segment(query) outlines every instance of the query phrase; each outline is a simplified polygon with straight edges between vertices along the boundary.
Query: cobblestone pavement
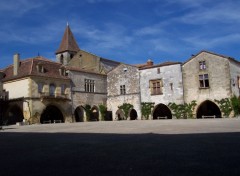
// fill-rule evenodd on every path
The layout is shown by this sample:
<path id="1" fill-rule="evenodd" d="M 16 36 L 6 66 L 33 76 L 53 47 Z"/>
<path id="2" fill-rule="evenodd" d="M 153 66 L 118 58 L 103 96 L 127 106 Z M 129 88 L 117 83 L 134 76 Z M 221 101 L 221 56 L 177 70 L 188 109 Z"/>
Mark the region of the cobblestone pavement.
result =
<path id="1" fill-rule="evenodd" d="M 234 119 L 165 120 L 133 121 L 92 122 L 61 124 L 30 125 L 26 126 L 6 126 L 0 133 L 0 160 L 1 176 L 25 175 L 38 175 L 51 176 L 55 175 L 59 176 L 64 175 L 102 175 L 117 176 L 124 175 L 128 176 L 155 175 L 206 175 L 239 175 L 240 171 L 240 118 Z"/>

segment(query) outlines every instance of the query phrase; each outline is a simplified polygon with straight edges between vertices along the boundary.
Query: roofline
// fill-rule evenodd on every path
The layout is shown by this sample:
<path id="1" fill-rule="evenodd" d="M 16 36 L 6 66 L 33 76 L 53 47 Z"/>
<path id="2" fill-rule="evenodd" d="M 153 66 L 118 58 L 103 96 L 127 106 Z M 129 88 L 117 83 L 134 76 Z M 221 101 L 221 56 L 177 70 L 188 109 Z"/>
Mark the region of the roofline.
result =
<path id="1" fill-rule="evenodd" d="M 94 72 L 95 71 L 91 71 L 78 68 L 66 66 L 66 68 L 65 66 L 66 70 L 74 71 L 78 72 L 82 72 L 91 74 L 95 74 L 99 75 L 106 76 L 106 74 Z"/>
<path id="2" fill-rule="evenodd" d="M 164 63 L 158 64 L 143 68 L 139 68 L 139 70 L 152 69 L 150 68 L 162 67 L 166 66 L 175 65 L 179 64 L 182 65 L 182 62 L 174 62 L 170 63 Z"/>
<path id="3" fill-rule="evenodd" d="M 81 49 L 77 52 L 82 51 L 97 57 L 101 59 L 102 60 L 110 61 L 111 62 L 120 63 L 120 62 L 113 60 L 104 58 L 90 52 L 82 49 Z"/>
<path id="4" fill-rule="evenodd" d="M 108 74 L 116 69 L 122 65 L 125 65 L 137 68 L 138 70 L 138 67 L 134 65 L 122 63 L 119 63 L 119 65 L 115 67 L 108 72 L 106 73 Z"/>
<path id="5" fill-rule="evenodd" d="M 230 60 L 239 64 L 240 64 L 240 62 L 235 59 L 235 58 L 220 54 L 215 53 L 210 51 L 204 50 L 202 50 L 199 52 L 195 55 L 194 55 L 191 57 L 181 65 L 184 65 L 188 62 L 190 61 L 197 56 L 204 52 L 210 54 L 217 56 L 222 57 L 226 59 Z"/>
<path id="6" fill-rule="evenodd" d="M 55 79 L 69 80 L 71 79 L 67 77 L 65 78 L 59 78 L 48 76 L 44 76 L 40 75 L 28 74 L 30 75 L 26 75 L 17 77 L 9 78 L 11 79 L 2 80 L 3 83 L 15 80 L 18 81 L 16 80 L 20 80 L 24 78 L 35 77 L 43 77 Z"/>

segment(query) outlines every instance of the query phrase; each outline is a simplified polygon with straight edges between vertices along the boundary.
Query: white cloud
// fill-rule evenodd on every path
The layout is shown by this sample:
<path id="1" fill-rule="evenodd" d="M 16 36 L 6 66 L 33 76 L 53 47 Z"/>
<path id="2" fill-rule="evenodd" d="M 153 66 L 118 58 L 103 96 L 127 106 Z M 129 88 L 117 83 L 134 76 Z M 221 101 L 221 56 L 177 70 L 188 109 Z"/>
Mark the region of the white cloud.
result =
<path id="1" fill-rule="evenodd" d="M 206 37 L 200 36 L 191 37 L 184 39 L 184 40 L 195 47 L 200 48 L 211 48 L 209 49 L 216 47 L 220 47 L 224 45 L 233 44 L 231 43 L 239 42 L 240 40 L 240 34 L 238 33 L 234 33 L 236 34 L 231 34 L 223 36 L 215 37 L 210 37 L 204 36 Z"/>
<path id="2" fill-rule="evenodd" d="M 31 10 L 37 9 L 43 6 L 45 4 L 41 2 L 43 1 L 29 0 L 17 0 L 19 1 L 13 0 L 4 0 L 0 1 L 0 16 L 8 15 L 11 16 L 18 17 L 22 15 Z"/>

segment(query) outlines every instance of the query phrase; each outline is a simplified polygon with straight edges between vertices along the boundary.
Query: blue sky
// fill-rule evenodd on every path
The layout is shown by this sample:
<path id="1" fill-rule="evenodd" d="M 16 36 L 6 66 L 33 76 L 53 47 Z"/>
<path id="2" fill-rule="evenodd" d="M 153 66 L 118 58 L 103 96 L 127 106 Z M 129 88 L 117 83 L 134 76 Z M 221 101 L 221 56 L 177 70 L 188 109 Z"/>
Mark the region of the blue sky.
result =
<path id="1" fill-rule="evenodd" d="M 193 54 L 195 54 L 202 50 L 206 50 L 240 59 L 240 0 L 229 0 L 227 1 L 219 0 L 117 0 L 53 0 L 0 0 L 0 68 L 3 68 L 12 63 L 13 54 L 20 53 L 22 59 L 33 57 L 39 54 L 44 57 L 55 60 L 55 52 L 58 48 L 68 21 L 80 48 L 105 58 L 119 61 L 130 64 L 144 63 L 150 58 L 156 63 L 168 61 L 177 61 L 184 62 Z"/>

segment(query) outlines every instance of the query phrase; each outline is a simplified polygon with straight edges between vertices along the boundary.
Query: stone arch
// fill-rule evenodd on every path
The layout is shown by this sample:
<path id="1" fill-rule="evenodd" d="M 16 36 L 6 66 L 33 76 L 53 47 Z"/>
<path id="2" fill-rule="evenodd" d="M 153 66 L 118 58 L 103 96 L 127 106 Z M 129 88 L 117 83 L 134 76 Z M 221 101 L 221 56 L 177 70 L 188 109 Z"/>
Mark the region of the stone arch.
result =
<path id="1" fill-rule="evenodd" d="M 202 102 L 197 109 L 197 118 L 203 118 L 203 116 L 208 116 L 205 118 L 213 118 L 215 116 L 217 118 L 221 118 L 221 112 L 218 106 L 213 102 L 209 100 L 205 100 L 207 101 Z"/>
<path id="2" fill-rule="evenodd" d="M 91 109 L 91 113 L 92 111 L 90 119 L 92 121 L 99 121 L 99 108 L 98 107 L 94 105 Z"/>
<path id="3" fill-rule="evenodd" d="M 83 107 L 81 106 L 80 106 L 76 108 L 74 112 L 75 122 L 84 122 L 84 111 L 85 111 Z"/>
<path id="4" fill-rule="evenodd" d="M 118 109 L 115 114 L 115 119 L 118 120 L 124 120 L 125 119 L 124 114 L 124 112 L 120 109 Z"/>
<path id="5" fill-rule="evenodd" d="M 130 120 L 137 120 L 138 115 L 136 110 L 134 109 L 130 109 L 129 114 Z"/>
<path id="6" fill-rule="evenodd" d="M 50 122 L 53 123 L 57 121 L 58 122 L 64 122 L 64 117 L 62 111 L 56 106 L 51 104 L 51 105 L 46 106 L 46 107 L 43 111 L 40 118 L 40 123 Z"/>
<path id="7" fill-rule="evenodd" d="M 154 107 L 152 115 L 153 119 L 172 119 L 172 114 L 170 109 L 164 104 L 159 104 Z"/>
<path id="8" fill-rule="evenodd" d="M 24 118 L 22 109 L 16 104 L 9 106 L 6 112 L 6 114 L 3 119 L 3 121 L 5 124 L 12 125 L 17 123 L 18 122 L 22 122 Z"/>

